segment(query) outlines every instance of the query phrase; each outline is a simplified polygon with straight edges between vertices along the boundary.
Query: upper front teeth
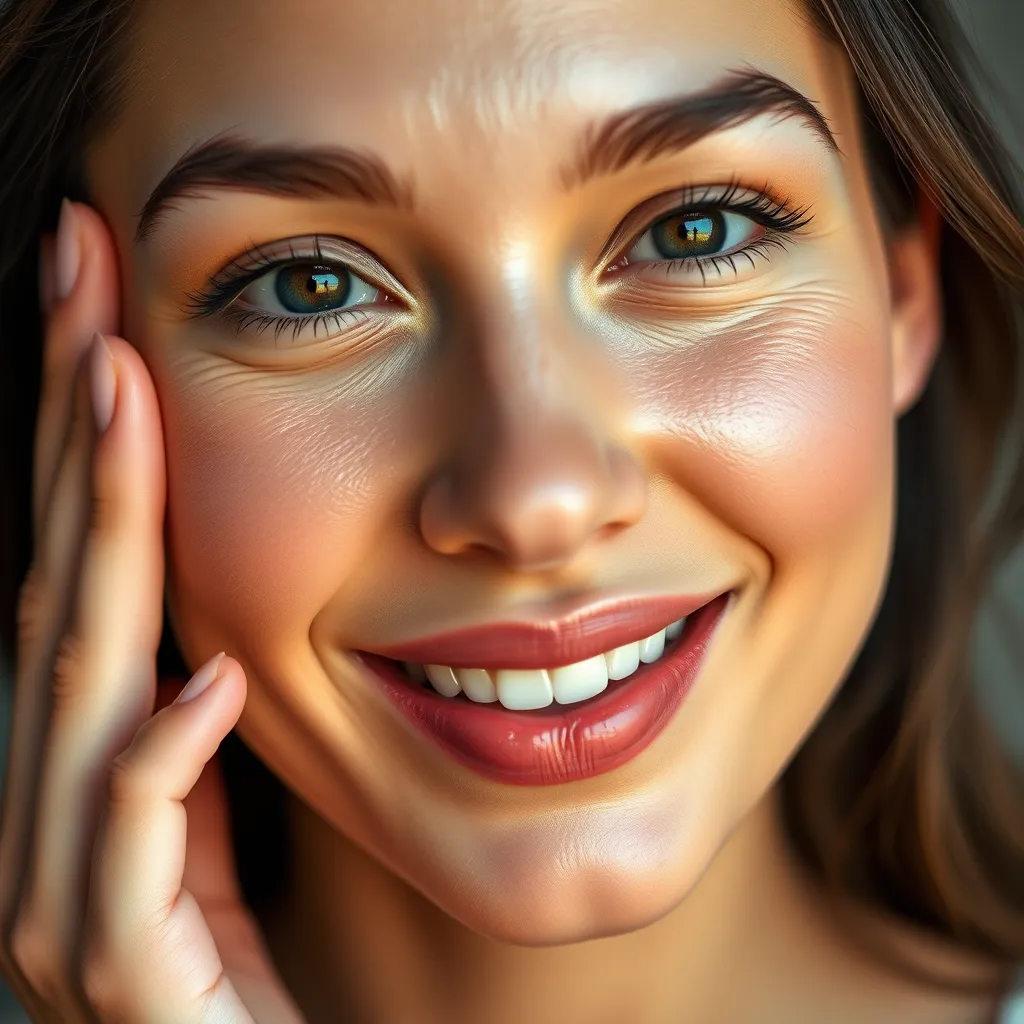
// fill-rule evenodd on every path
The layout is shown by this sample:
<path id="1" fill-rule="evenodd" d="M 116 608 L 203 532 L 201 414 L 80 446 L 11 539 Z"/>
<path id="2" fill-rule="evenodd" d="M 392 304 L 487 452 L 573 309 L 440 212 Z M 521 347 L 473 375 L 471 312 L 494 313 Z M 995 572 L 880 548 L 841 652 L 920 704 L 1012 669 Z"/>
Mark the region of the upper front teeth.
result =
<path id="1" fill-rule="evenodd" d="M 406 663 L 406 670 L 417 680 L 428 679 L 438 693 L 451 698 L 462 692 L 472 701 L 480 703 L 499 702 L 509 710 L 529 710 L 543 708 L 553 703 L 569 704 L 588 699 L 603 691 L 610 681 L 628 678 L 641 664 L 655 662 L 663 653 L 666 641 L 681 635 L 685 619 L 681 619 L 648 637 L 574 664 L 550 669 L 508 669 L 452 668 L 447 666 Z"/>

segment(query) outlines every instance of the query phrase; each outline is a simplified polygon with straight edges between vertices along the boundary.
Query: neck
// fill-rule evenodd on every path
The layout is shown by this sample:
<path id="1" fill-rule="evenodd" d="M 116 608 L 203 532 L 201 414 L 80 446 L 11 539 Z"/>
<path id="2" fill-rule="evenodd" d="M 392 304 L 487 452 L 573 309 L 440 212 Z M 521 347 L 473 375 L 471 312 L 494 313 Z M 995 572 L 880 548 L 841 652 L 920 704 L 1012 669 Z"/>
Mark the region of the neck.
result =
<path id="1" fill-rule="evenodd" d="M 419 1024 L 512 1024 L 527 1019 L 537 1024 L 562 1024 L 566 1021 L 613 1024 L 629 1019 L 659 1024 L 687 1020 L 750 1022 L 809 1020 L 984 1024 L 991 1019 L 994 998 L 954 996 L 921 987 L 889 970 L 848 941 L 815 886 L 801 871 L 784 838 L 775 793 L 770 793 L 740 824 L 686 900 L 659 921 L 629 934 L 559 947 L 526 948 L 498 942 L 469 931 L 346 840 L 297 799 L 289 798 L 293 865 L 290 891 L 278 914 L 265 922 L 268 943 L 285 981 L 310 1021 L 415 1021 Z M 919 936 L 889 931 L 924 964 L 997 984 L 987 965 L 971 962 Z M 873 918 L 872 927 L 879 933 L 890 927 Z"/>

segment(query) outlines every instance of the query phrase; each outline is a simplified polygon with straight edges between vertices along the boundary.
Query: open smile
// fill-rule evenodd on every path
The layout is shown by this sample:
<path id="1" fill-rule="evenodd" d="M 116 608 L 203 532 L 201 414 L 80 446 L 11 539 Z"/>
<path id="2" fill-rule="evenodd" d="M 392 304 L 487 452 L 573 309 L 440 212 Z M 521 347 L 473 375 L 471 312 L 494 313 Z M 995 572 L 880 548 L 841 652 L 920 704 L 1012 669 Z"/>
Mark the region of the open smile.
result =
<path id="1" fill-rule="evenodd" d="M 461 763 L 497 781 L 526 785 L 557 784 L 609 772 L 639 754 L 664 729 L 691 686 L 734 591 L 711 598 L 659 598 L 606 604 L 563 620 L 547 624 L 515 623 L 482 626 L 356 655 L 369 668 L 390 701 L 405 718 Z"/>

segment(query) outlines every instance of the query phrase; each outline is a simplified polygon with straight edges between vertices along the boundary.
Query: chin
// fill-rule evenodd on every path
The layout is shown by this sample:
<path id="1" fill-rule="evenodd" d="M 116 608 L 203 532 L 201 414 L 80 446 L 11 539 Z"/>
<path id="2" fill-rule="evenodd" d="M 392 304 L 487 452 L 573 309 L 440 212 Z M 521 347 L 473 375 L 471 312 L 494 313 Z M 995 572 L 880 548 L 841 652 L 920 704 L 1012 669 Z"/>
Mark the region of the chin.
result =
<path id="1" fill-rule="evenodd" d="M 505 893 L 505 899 L 479 904 L 453 915 L 467 928 L 494 941 L 524 947 L 553 947 L 628 934 L 654 924 L 672 912 L 686 896 L 687 892 L 670 891 L 662 879 L 657 884 L 639 889 L 634 882 L 616 885 L 608 880 L 597 888 L 591 884 L 565 885 L 560 893 L 533 894 Z"/>
<path id="2" fill-rule="evenodd" d="M 517 879 L 513 871 L 502 881 L 477 879 L 474 885 L 445 893 L 443 897 L 427 892 L 432 901 L 466 928 L 489 939 L 518 946 L 557 946 L 630 934 L 666 918 L 691 893 L 702 873 L 702 865 L 681 862 L 674 870 L 667 864 L 626 867 L 620 863 L 590 863 L 568 868 L 545 856 L 542 863 L 525 857 Z"/>

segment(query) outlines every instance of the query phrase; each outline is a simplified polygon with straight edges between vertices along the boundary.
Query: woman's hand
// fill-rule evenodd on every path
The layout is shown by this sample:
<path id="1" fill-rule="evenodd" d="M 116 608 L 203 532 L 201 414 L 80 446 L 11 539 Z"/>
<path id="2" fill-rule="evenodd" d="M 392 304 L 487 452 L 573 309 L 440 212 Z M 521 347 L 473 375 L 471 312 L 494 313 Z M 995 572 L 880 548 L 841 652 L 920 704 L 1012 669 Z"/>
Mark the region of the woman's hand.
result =
<path id="1" fill-rule="evenodd" d="M 226 801 L 214 758 L 219 743 L 237 721 L 245 701 L 246 681 L 239 663 L 219 654 L 201 667 L 176 702 L 156 689 L 155 656 L 162 625 L 165 476 L 162 433 L 154 385 L 137 351 L 117 336 L 117 265 L 112 241 L 100 217 L 86 206 L 65 204 L 58 236 L 44 242 L 41 292 L 47 316 L 33 499 L 36 549 L 21 599 L 14 704 L 0 827 L 0 971 L 35 1021 L 171 1022 L 297 1022 L 303 1019 L 274 971 L 254 919 L 241 900 L 226 819 Z"/>

